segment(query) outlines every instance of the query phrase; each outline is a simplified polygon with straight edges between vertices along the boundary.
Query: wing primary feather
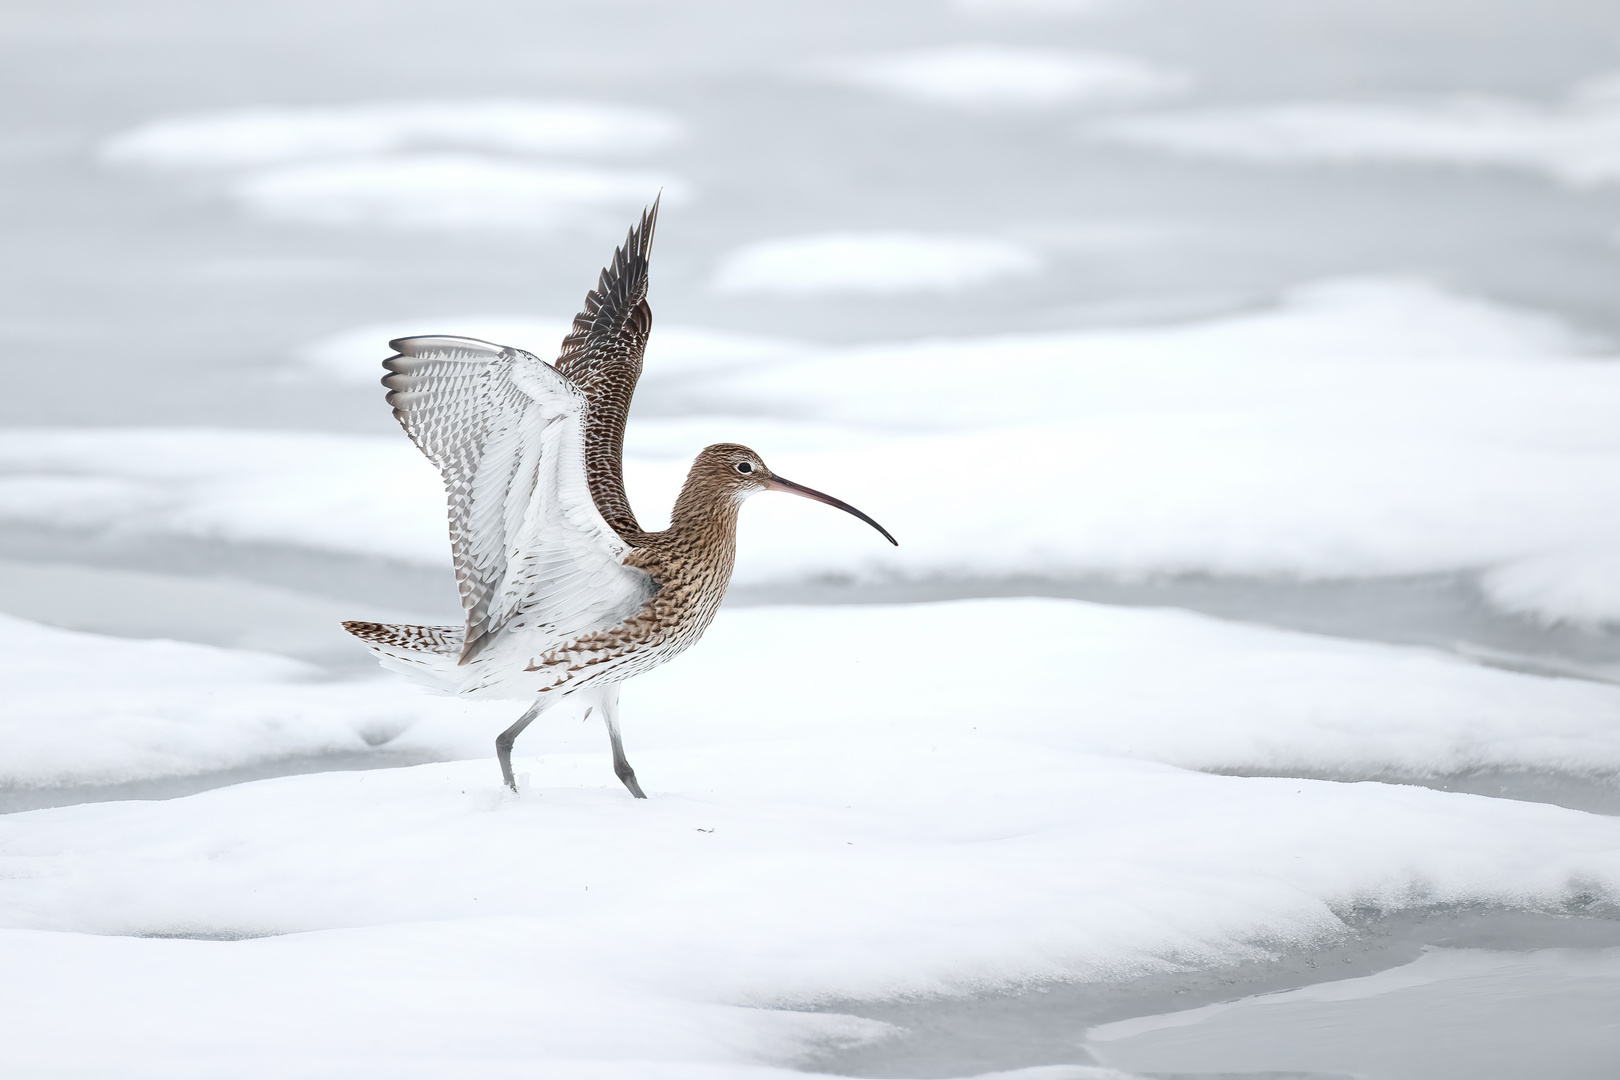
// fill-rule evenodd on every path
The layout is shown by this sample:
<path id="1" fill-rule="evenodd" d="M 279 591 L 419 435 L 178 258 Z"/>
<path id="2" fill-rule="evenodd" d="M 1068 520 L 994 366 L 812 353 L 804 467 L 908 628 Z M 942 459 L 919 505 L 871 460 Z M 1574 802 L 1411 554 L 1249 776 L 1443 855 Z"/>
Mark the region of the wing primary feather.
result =
<path id="1" fill-rule="evenodd" d="M 647 299 L 650 250 L 657 222 L 661 194 L 643 214 L 600 275 L 596 288 L 590 291 L 563 342 L 555 368 L 581 389 L 587 404 L 584 428 L 585 472 L 592 499 L 604 520 L 624 539 L 642 531 L 626 496 L 622 472 L 623 433 L 631 400 L 641 372 L 644 351 L 651 328 L 651 314 Z"/>

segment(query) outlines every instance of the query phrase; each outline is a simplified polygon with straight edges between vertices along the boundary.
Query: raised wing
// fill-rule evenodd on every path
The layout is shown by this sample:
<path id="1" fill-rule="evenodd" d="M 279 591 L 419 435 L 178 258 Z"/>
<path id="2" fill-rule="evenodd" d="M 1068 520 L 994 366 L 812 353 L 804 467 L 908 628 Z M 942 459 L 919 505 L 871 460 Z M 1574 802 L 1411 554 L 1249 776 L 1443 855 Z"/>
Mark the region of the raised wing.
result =
<path id="1" fill-rule="evenodd" d="M 656 199 L 601 273 L 597 287 L 589 292 L 564 341 L 555 368 L 583 392 L 588 405 L 584 428 L 586 473 L 593 498 L 604 520 L 623 538 L 641 531 L 625 493 L 622 472 L 623 435 L 629 406 L 642 368 L 643 353 L 651 328 L 651 312 L 646 300 L 650 249 L 659 207 Z"/>
<path id="2" fill-rule="evenodd" d="M 421 451 L 441 470 L 446 487 L 454 565 L 467 622 L 458 664 L 468 663 L 509 624 L 560 642 L 619 623 L 640 608 L 654 588 L 645 572 L 621 564 L 630 547 L 602 520 L 585 479 L 582 430 L 586 406 L 582 393 L 551 366 L 523 351 L 467 338 L 437 336 L 400 339 L 389 343 L 399 353 L 383 363 L 390 373 L 383 380 L 396 418 Z"/>

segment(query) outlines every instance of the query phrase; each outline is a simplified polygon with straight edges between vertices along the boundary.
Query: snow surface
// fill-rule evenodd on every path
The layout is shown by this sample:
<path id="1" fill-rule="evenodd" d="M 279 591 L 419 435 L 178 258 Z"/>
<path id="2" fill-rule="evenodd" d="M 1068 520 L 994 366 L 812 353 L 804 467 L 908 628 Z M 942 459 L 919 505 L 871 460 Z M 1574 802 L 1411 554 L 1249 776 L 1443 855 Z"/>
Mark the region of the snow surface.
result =
<path id="1" fill-rule="evenodd" d="M 1183 92 L 1191 83 L 1186 75 L 1131 56 L 977 43 L 870 55 L 827 62 L 822 68 L 827 76 L 842 82 L 924 102 L 970 109 L 1006 107 L 1040 108 L 1068 104 L 1116 104 L 1155 100 Z"/>
<path id="2" fill-rule="evenodd" d="M 682 135 L 679 119 L 662 111 L 601 103 L 510 99 L 469 99 L 465 100 L 381 101 L 342 106 L 264 107 L 187 115 L 154 120 L 108 139 L 101 150 L 107 161 L 172 169 L 204 169 L 267 166 L 325 158 L 343 158 L 429 149 L 452 149 L 538 155 L 640 154 L 669 145 Z"/>
<path id="3" fill-rule="evenodd" d="M 1478 96 L 1406 101 L 1305 101 L 1244 107 L 1206 108 L 1116 117 L 1091 123 L 1082 130 L 1089 137 L 1182 153 L 1269 163 L 1383 161 L 1514 168 L 1539 173 L 1567 184 L 1582 186 L 1620 182 L 1620 74 L 1611 74 L 1577 86 L 1563 102 L 1550 105 L 1499 97 Z"/>
<path id="4" fill-rule="evenodd" d="M 695 331 L 655 334 L 642 396 L 664 415 L 630 424 L 627 482 L 645 523 L 665 521 L 691 455 L 710 442 L 743 438 L 783 475 L 850 501 L 883 522 L 902 542 L 891 550 L 858 521 L 807 501 L 772 495 L 753 500 L 744 514 L 737 581 L 754 585 L 835 575 L 858 579 L 1203 573 L 1316 579 L 1482 571 L 1490 602 L 1546 620 L 1620 621 L 1620 565 L 1601 554 L 1619 545 L 1620 367 L 1552 320 L 1410 281 L 1355 280 L 1296 290 L 1277 307 L 1176 326 L 828 348 Z M 0 518 L 76 528 L 284 543 L 442 565 L 447 555 L 439 480 L 404 438 L 209 431 L 21 430 L 0 434 Z M 304 367 L 371 382 L 391 332 L 481 332 L 501 340 L 502 326 L 429 320 L 337 336 L 305 354 Z M 557 339 L 560 322 L 531 321 L 534 349 Z"/>
<path id="5" fill-rule="evenodd" d="M 319 669 L 284 657 L 161 640 L 135 641 L 55 629 L 0 615 L 0 684 L 7 688 L 0 709 L 0 787 L 24 787 L 107 784 L 164 777 L 192 775 L 295 756 L 365 751 L 432 715 L 465 715 L 466 706 L 424 698 L 387 679 L 341 684 L 321 683 Z"/>
<path id="6" fill-rule="evenodd" d="M 838 293 L 892 294 L 919 291 L 953 292 L 1005 278 L 1028 276 L 1040 270 L 1041 258 L 1023 245 L 989 237 L 899 232 L 841 232 L 828 234 L 778 238 L 751 243 L 725 254 L 714 276 L 717 290 L 730 293 L 769 293 L 798 296 Z"/>
<path id="7" fill-rule="evenodd" d="M 756 744 L 813 741 L 850 747 L 875 737 L 900 743 L 975 739 L 1155 761 L 1199 769 L 1427 779 L 1480 768 L 1531 769 L 1592 777 L 1620 772 L 1620 689 L 1583 681 L 1541 678 L 1485 668 L 1421 649 L 1362 644 L 1230 623 L 1174 610 L 1122 609 L 1071 601 L 1016 599 L 891 606 L 726 609 L 690 655 L 624 686 L 625 721 L 633 756 L 748 755 Z M 58 630 L 8 618 L 0 620 L 0 681 L 13 688 L 0 715 L 0 785 L 108 783 L 196 773 L 304 754 L 363 750 L 377 744 L 445 758 L 489 759 L 493 736 L 516 717 L 509 702 L 466 704 L 420 694 L 391 678 L 324 684 L 307 665 L 278 657 L 163 641 L 130 641 Z M 566 708 L 526 734 L 518 755 L 563 753 L 598 784 L 613 785 L 598 724 L 579 725 Z M 987 642 L 983 663 L 1016 663 L 1016 678 L 962 679 L 964 643 Z M 801 687 L 793 696 L 779 693 L 784 678 Z"/>
<path id="8" fill-rule="evenodd" d="M 10 1029 L 0 1060 L 20 1075 L 105 1076 L 111 1061 L 130 1061 L 120 1076 L 214 1076 L 227 1056 L 240 1076 L 444 1076 L 480 1072 L 600 1076 L 750 1076 L 823 1040 L 878 1035 L 874 1023 L 761 1010 L 759 1006 L 833 996 L 962 991 L 1058 977 L 1102 978 L 1252 957 L 1340 936 L 1348 909 L 1476 902 L 1545 905 L 1620 894 L 1620 821 L 1553 807 L 1382 785 L 1212 776 L 1029 741 L 938 733 L 916 722 L 851 740 L 846 731 L 633 754 L 653 797 L 634 801 L 606 774 L 605 754 L 551 756 L 531 765 L 523 797 L 504 796 L 488 760 L 261 781 L 165 802 L 83 805 L 0 818 L 0 944 L 12 969 L 31 972 L 0 990 Z"/>

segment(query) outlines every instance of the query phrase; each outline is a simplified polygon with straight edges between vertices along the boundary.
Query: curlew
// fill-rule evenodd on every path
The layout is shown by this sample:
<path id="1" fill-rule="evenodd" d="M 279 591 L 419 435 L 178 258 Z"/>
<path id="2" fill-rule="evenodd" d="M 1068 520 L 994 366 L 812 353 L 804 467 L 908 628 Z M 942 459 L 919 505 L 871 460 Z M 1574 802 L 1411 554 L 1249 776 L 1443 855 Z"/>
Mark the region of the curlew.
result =
<path id="1" fill-rule="evenodd" d="M 495 740 L 503 781 L 515 791 L 510 752 L 521 731 L 564 697 L 578 697 L 605 719 L 616 775 L 637 799 L 645 796 L 623 750 L 618 717 L 619 683 L 673 658 L 697 642 L 717 612 L 734 568 L 736 520 L 743 501 L 759 492 L 783 490 L 854 514 L 897 543 L 876 521 L 845 502 L 775 475 L 755 451 L 737 444 L 711 444 L 695 458 L 664 532 L 642 530 L 625 496 L 621 458 L 625 423 L 650 330 L 648 259 L 658 208 L 655 201 L 605 268 L 572 325 L 554 365 L 518 349 L 462 337 L 426 336 L 393 340 L 383 383 L 396 418 L 417 447 L 441 470 L 447 494 L 452 557 L 465 617 L 463 626 L 425 626 L 346 622 L 343 627 L 366 643 L 383 665 L 444 694 L 529 701 L 526 711 Z"/>

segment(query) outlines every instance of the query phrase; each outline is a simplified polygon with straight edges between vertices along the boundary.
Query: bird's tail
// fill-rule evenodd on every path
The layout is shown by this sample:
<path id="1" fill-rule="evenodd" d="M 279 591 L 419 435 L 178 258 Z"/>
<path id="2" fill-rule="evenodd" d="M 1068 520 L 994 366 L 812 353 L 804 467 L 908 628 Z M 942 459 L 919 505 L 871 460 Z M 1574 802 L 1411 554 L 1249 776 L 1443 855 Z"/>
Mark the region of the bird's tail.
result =
<path id="1" fill-rule="evenodd" d="M 345 630 L 365 642 L 384 667 L 397 671 L 412 681 L 445 692 L 455 692 L 456 680 L 447 676 L 453 674 L 465 632 L 462 626 L 428 626 L 347 621 L 342 623 Z"/>

